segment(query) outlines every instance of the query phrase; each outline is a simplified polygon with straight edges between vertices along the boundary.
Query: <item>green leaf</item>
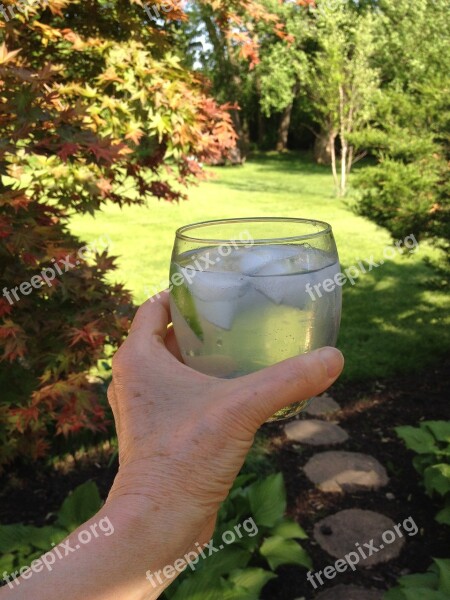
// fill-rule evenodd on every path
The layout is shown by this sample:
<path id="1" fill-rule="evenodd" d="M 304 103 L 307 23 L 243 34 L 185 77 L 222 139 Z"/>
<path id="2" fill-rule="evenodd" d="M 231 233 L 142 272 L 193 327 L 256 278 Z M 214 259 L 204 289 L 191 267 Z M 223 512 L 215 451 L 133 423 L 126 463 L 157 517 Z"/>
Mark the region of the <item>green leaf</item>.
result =
<path id="1" fill-rule="evenodd" d="M 0 558 L 0 576 L 2 576 L 5 571 L 9 574 L 10 573 L 14 570 L 14 561 L 15 557 L 13 553 L 9 553 L 7 554 L 3 554 Z"/>
<path id="2" fill-rule="evenodd" d="M 438 512 L 436 516 L 435 515 L 435 520 L 439 523 L 443 524 L 448 525 L 450 526 L 450 505 L 447 505 L 445 508 Z"/>
<path id="3" fill-rule="evenodd" d="M 259 600 L 259 597 L 252 592 L 245 588 L 239 587 L 231 582 L 232 581 L 227 581 L 227 588 L 222 592 L 222 596 L 220 596 L 220 600 Z"/>
<path id="4" fill-rule="evenodd" d="M 426 421 L 423 425 L 427 427 L 438 441 L 450 443 L 450 421 Z"/>
<path id="5" fill-rule="evenodd" d="M 62 526 L 70 532 L 89 519 L 96 514 L 101 507 L 102 503 L 97 486 L 94 482 L 88 481 L 75 489 L 73 493 L 68 496 L 63 503 L 58 513 L 56 524 Z"/>
<path id="6" fill-rule="evenodd" d="M 403 426 L 395 428 L 397 435 L 403 439 L 407 448 L 414 451 L 419 454 L 434 453 L 439 450 L 438 446 L 435 443 L 435 439 L 431 433 L 423 429 L 416 428 L 409 426 Z"/>
<path id="7" fill-rule="evenodd" d="M 282 473 L 271 475 L 262 481 L 252 484 L 248 489 L 248 495 L 252 512 L 256 523 L 258 526 L 274 527 L 277 522 L 281 520 L 284 515 L 286 508 L 286 493 Z"/>
<path id="8" fill-rule="evenodd" d="M 447 594 L 448 599 L 450 596 L 450 559 L 439 559 L 435 558 L 434 561 L 438 568 L 439 574 L 439 590 Z"/>
<path id="9" fill-rule="evenodd" d="M 271 533 L 275 536 L 278 536 L 289 539 L 307 539 L 308 536 L 304 530 L 299 524 L 294 521 L 284 520 L 275 527 Z"/>
<path id="10" fill-rule="evenodd" d="M 248 568 L 250 569 L 240 570 L 235 572 L 230 576 L 230 580 L 237 585 L 246 589 L 255 595 L 258 599 L 261 591 L 267 582 L 277 577 L 275 574 L 260 568 Z"/>
<path id="11" fill-rule="evenodd" d="M 424 472 L 424 483 L 428 493 L 430 494 L 434 491 L 444 497 L 450 491 L 450 465 L 446 464 L 438 464 L 427 468 Z"/>
<path id="12" fill-rule="evenodd" d="M 410 587 L 415 588 L 419 587 L 422 588 L 437 589 L 438 585 L 438 577 L 436 573 L 430 572 L 425 572 L 427 573 L 422 573 L 406 575 L 399 578 L 398 583 L 401 587 Z"/>
<path id="13" fill-rule="evenodd" d="M 30 532 L 29 543 L 33 545 L 36 548 L 42 550 L 50 550 L 52 542 L 56 545 L 64 539 L 67 535 L 67 531 L 51 526 L 45 527 L 36 527 Z"/>
<path id="14" fill-rule="evenodd" d="M 204 559 L 200 556 L 199 561 L 195 566 L 196 567 L 195 572 L 208 571 L 212 577 L 217 578 L 230 572 L 236 569 L 246 567 L 251 557 L 251 553 L 244 549 L 229 546 L 209 557 L 208 554 L 208 549 L 203 550 L 208 558 Z M 187 573 L 191 573 L 191 569 L 189 566 L 186 571 Z M 219 544 L 214 542 L 214 546 L 217 548 Z"/>
<path id="15" fill-rule="evenodd" d="M 0 552 L 5 553 L 20 552 L 24 552 L 25 549 L 29 549 L 29 540 L 33 530 L 36 529 L 32 526 L 26 526 L 22 524 L 13 524 L 11 525 L 4 525 L 0 526 Z"/>
<path id="16" fill-rule="evenodd" d="M 309 569 L 312 569 L 312 563 L 308 554 L 297 542 L 277 536 L 266 538 L 260 549 L 261 555 L 265 557 L 270 567 L 274 570 L 279 566 L 285 564 L 295 564 L 303 566 Z"/>
<path id="17" fill-rule="evenodd" d="M 233 585 L 225 583 L 223 579 L 216 579 L 210 572 L 206 571 L 205 572 L 193 574 L 181 583 L 172 599 L 173 600 L 216 600 L 219 598 L 224 598 L 224 592 L 231 589 Z"/>

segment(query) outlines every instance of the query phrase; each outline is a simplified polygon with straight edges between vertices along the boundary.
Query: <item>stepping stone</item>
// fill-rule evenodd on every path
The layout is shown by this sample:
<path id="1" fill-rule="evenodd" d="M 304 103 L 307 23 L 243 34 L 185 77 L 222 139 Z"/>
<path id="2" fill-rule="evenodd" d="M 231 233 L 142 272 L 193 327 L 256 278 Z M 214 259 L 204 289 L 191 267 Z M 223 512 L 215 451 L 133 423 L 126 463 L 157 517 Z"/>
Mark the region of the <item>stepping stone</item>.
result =
<path id="1" fill-rule="evenodd" d="M 345 442 L 349 436 L 342 428 L 337 425 L 332 423 L 314 419 L 296 420 L 289 423 L 284 427 L 285 434 L 289 440 L 315 446 L 324 445 L 330 445 Z"/>
<path id="2" fill-rule="evenodd" d="M 325 518 L 315 524 L 314 529 L 314 538 L 321 548 L 333 557 L 340 559 L 351 553 L 354 561 L 358 561 L 356 567 L 368 567 L 394 559 L 399 555 L 405 542 L 403 533 L 400 529 L 401 537 L 397 534 L 394 528 L 396 524 L 390 519 L 385 516 L 372 511 L 357 509 L 347 509 Z M 365 560 L 360 553 L 360 549 L 366 556 Z M 384 533 L 385 539 L 381 538 Z"/>
<path id="3" fill-rule="evenodd" d="M 322 492 L 345 492 L 350 493 L 354 492 L 376 490 L 386 485 L 389 480 L 385 468 L 374 458 L 365 454 L 341 451 L 330 451 L 317 454 L 309 460 L 303 469 L 309 480 L 317 486 Z"/>
<path id="4" fill-rule="evenodd" d="M 340 410 L 340 406 L 334 399 L 327 395 L 322 396 L 313 398 L 309 405 L 303 412 L 311 416 L 321 416 L 329 414 Z"/>
<path id="5" fill-rule="evenodd" d="M 315 600 L 382 600 L 385 592 L 381 590 L 369 589 L 364 588 L 351 585 L 339 585 L 332 588 L 330 588 L 322 592 L 315 596 Z"/>

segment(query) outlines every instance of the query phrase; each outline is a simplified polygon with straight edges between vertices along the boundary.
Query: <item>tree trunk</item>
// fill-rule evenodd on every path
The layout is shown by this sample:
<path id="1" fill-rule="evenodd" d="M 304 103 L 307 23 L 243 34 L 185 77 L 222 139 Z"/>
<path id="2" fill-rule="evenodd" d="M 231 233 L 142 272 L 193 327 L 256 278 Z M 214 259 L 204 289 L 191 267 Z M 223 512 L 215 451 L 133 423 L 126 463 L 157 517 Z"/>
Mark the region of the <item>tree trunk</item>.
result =
<path id="1" fill-rule="evenodd" d="M 346 192 L 347 184 L 347 165 L 348 149 L 348 145 L 347 141 L 344 136 L 341 136 L 341 175 L 340 179 L 339 192 L 340 196 L 345 196 Z"/>
<path id="2" fill-rule="evenodd" d="M 337 136 L 335 132 L 330 132 L 329 137 L 329 144 L 331 156 L 331 162 L 332 172 L 337 191 L 339 188 L 339 179 L 338 175 L 337 170 L 336 151 L 335 142 Z"/>
<path id="3" fill-rule="evenodd" d="M 287 149 L 289 132 L 291 120 L 293 106 L 293 102 L 283 111 L 278 131 L 278 137 L 276 147 L 277 152 L 285 152 Z"/>
<path id="4" fill-rule="evenodd" d="M 264 114 L 261 105 L 261 98 L 262 94 L 261 87 L 261 81 L 258 73 L 255 77 L 255 86 L 258 100 L 257 115 L 257 140 L 258 146 L 260 150 L 262 149 L 264 144 L 266 132 L 266 124 Z"/>
<path id="5" fill-rule="evenodd" d="M 347 164 L 347 173 L 349 174 L 351 173 L 354 162 L 354 153 L 355 151 L 354 146 L 350 146 L 349 148 Z"/>
<path id="6" fill-rule="evenodd" d="M 330 133 L 321 131 L 318 136 L 316 135 L 314 147 L 314 158 L 317 164 L 324 165 L 331 165 L 332 161 L 332 150 L 330 144 L 331 140 Z"/>
<path id="7" fill-rule="evenodd" d="M 279 152 L 283 152 L 287 151 L 288 147 L 288 139 L 292 115 L 294 103 L 299 91 L 299 85 L 297 82 L 292 89 L 293 98 L 292 101 L 284 110 L 282 114 L 280 124 L 278 130 L 278 138 L 276 146 L 276 150 Z"/>
<path id="8" fill-rule="evenodd" d="M 258 108 L 257 123 L 257 138 L 259 149 L 262 149 L 264 145 L 266 132 L 266 125 L 264 116 L 260 107 Z"/>

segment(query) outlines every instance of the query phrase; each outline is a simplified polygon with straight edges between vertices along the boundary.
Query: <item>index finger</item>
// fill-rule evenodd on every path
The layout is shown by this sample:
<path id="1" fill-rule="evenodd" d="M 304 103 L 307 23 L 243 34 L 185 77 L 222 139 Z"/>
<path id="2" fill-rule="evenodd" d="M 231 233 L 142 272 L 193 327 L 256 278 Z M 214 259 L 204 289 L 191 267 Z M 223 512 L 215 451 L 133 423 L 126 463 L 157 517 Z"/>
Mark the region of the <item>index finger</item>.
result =
<path id="1" fill-rule="evenodd" d="M 129 335 L 133 337 L 133 342 L 136 343 L 144 342 L 148 343 L 151 337 L 155 335 L 165 339 L 170 321 L 169 292 L 166 290 L 147 300 L 138 310 L 133 320 L 130 330 Z"/>

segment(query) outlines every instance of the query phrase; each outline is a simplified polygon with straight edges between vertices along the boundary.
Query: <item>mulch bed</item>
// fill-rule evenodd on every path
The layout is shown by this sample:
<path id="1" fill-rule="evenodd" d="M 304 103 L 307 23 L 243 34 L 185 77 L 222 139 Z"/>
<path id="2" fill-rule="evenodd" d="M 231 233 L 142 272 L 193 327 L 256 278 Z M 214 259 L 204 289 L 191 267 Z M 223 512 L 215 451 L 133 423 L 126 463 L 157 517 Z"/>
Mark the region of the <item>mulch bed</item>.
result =
<path id="1" fill-rule="evenodd" d="M 434 522 L 434 516 L 439 508 L 425 494 L 420 484 L 420 479 L 412 465 L 413 453 L 407 451 L 393 429 L 399 425 L 416 425 L 423 420 L 450 419 L 450 360 L 422 373 L 397 377 L 388 381 L 346 385 L 338 384 L 329 392 L 342 407 L 339 417 L 340 425 L 350 434 L 350 439 L 333 449 L 361 452 L 373 455 L 386 467 L 390 478 L 389 485 L 377 492 L 350 494 L 326 494 L 316 490 L 300 469 L 314 453 L 330 449 L 329 447 L 311 448 L 304 446 L 300 449 L 285 439 L 280 424 L 266 425 L 266 432 L 270 433 L 277 461 L 285 477 L 288 492 L 289 514 L 305 528 L 311 538 L 302 542 L 312 557 L 315 571 L 335 562 L 315 544 L 311 536 L 314 523 L 325 516 L 347 508 L 360 508 L 380 512 L 398 523 L 411 516 L 421 531 L 416 537 L 406 537 L 406 544 L 399 558 L 386 564 L 370 568 L 359 568 L 354 572 L 340 574 L 332 581 L 327 581 L 327 587 L 341 583 L 386 589 L 392 586 L 400 574 L 425 571 L 431 563 L 431 557 L 448 557 L 450 545 L 449 529 Z M 66 474 L 39 469 L 35 466 L 17 469 L 0 477 L 0 524 L 20 522 L 41 525 L 48 524 L 70 490 L 90 478 L 96 481 L 104 498 L 116 473 L 116 464 L 108 468 L 108 457 L 100 455 L 94 464 L 90 462 L 82 463 Z M 263 596 L 264 600 L 294 600 L 303 596 L 308 600 L 313 599 L 316 593 L 306 579 L 306 570 L 296 567 L 281 567 L 278 571 L 279 577 L 267 585 Z M 361 531 L 361 542 L 368 542 Z"/>

